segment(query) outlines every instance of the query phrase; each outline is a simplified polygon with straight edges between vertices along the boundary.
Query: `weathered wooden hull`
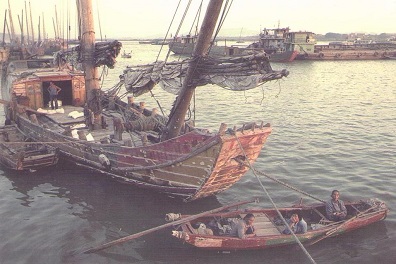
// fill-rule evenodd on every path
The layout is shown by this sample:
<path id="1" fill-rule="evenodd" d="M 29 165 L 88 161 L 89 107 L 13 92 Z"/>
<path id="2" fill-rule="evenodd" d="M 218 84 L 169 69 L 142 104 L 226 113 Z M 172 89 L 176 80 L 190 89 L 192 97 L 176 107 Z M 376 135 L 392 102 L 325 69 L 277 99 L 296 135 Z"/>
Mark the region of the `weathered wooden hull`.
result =
<path id="1" fill-rule="evenodd" d="M 273 209 L 249 209 L 224 213 L 219 213 L 194 220 L 194 223 L 187 223 L 182 225 L 177 231 L 173 231 L 173 235 L 184 242 L 199 248 L 211 250 L 242 250 L 263 249 L 290 245 L 297 243 L 292 235 L 286 235 L 281 233 L 285 226 L 274 224 L 278 213 Z M 303 234 L 296 234 L 300 241 L 308 243 L 329 236 L 336 236 L 353 230 L 358 229 L 379 221 L 383 219 L 387 216 L 388 210 L 384 204 L 377 203 L 378 206 L 368 212 L 364 212 L 371 205 L 360 202 L 354 203 L 346 203 L 350 215 L 350 219 L 346 221 L 328 223 L 316 229 L 309 228 L 307 232 Z M 246 215 L 248 213 L 253 213 L 256 217 L 254 224 L 257 236 L 244 239 L 221 235 L 207 235 L 199 234 L 199 230 L 192 227 L 196 223 L 205 223 L 214 218 L 221 219 Z M 290 216 L 291 213 L 298 212 L 307 222 L 309 226 L 319 222 L 321 217 L 316 211 L 324 213 L 324 204 L 316 204 L 318 205 L 283 208 L 279 209 L 284 216 Z M 363 213 L 355 212 L 352 206 L 356 208 L 360 208 Z"/>
<path id="2" fill-rule="evenodd" d="M 47 148 L 34 142 L 24 142 L 25 136 L 20 133 L 15 126 L 6 126 L 0 129 L 0 164 L 4 167 L 10 170 L 17 170 L 21 171 L 26 170 L 35 170 L 50 166 L 56 165 L 58 161 L 58 156 L 55 149 L 51 148 Z"/>
<path id="3" fill-rule="evenodd" d="M 256 160 L 267 138 L 271 132 L 271 126 L 254 126 L 248 129 L 226 133 L 209 134 L 200 132 L 196 130 L 182 135 L 170 140 L 151 145 L 138 147 L 129 147 L 117 144 L 109 144 L 93 143 L 69 137 L 61 134 L 62 129 L 55 126 L 51 127 L 51 122 L 45 115 L 38 118 L 41 124 L 37 124 L 29 120 L 26 116 L 18 115 L 17 124 L 23 132 L 39 142 L 46 142 L 45 144 L 58 148 L 61 156 L 69 160 L 133 185 L 189 200 L 193 200 L 217 194 L 229 188 L 245 174 L 249 167 L 240 164 L 239 159 L 243 160 L 246 154 L 251 164 Z M 98 157 L 102 154 L 106 156 L 110 162 L 110 166 L 102 165 Z"/>

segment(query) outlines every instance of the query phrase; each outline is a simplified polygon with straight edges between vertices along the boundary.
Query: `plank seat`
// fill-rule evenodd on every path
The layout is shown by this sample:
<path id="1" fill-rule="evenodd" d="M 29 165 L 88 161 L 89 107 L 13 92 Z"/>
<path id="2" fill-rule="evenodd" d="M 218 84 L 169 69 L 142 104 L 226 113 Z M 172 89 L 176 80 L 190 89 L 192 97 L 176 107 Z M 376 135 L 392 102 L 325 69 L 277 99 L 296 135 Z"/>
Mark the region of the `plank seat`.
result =
<path id="1" fill-rule="evenodd" d="M 255 214 L 255 220 L 254 222 L 255 232 L 257 236 L 279 235 L 282 233 L 279 230 L 268 217 L 265 213 L 257 213 L 259 214 Z M 241 215 L 242 219 L 245 215 Z"/>

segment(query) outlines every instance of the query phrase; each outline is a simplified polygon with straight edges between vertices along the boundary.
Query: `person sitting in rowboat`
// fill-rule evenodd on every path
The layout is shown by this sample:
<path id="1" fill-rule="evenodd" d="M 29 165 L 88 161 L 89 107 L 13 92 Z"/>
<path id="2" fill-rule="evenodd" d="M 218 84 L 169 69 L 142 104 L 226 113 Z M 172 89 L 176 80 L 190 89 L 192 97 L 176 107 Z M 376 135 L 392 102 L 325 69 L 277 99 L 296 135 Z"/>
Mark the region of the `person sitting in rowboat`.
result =
<path id="1" fill-rule="evenodd" d="M 343 201 L 339 199 L 340 195 L 339 191 L 337 190 L 333 190 L 331 195 L 332 199 L 327 202 L 326 205 L 326 210 L 327 218 L 332 221 L 340 221 L 345 220 L 345 219 L 347 215 L 347 210 L 345 206 Z"/>
<path id="2" fill-rule="evenodd" d="M 249 213 L 242 219 L 238 219 L 236 222 L 232 224 L 231 229 L 230 235 L 238 237 L 242 239 L 256 236 L 255 231 L 253 224 L 255 217 L 253 214 Z"/>
<path id="3" fill-rule="evenodd" d="M 297 214 L 298 213 L 293 213 L 288 221 L 288 225 L 290 225 L 281 233 L 286 234 L 291 234 L 291 232 L 292 230 L 294 234 L 302 234 L 307 232 L 307 224 L 304 219 Z"/>

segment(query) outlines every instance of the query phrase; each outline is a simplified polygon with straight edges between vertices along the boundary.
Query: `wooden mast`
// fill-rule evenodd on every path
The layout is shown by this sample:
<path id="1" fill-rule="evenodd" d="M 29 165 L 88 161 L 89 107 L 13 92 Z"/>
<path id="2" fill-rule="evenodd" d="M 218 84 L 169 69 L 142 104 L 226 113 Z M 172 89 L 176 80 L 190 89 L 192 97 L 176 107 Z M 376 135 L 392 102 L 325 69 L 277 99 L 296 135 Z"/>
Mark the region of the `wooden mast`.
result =
<path id="1" fill-rule="evenodd" d="M 10 25 L 12 40 L 9 42 L 13 43 L 11 42 L 15 41 L 15 33 L 14 26 L 12 18 L 11 10 L 10 1 L 8 0 L 9 13 L 8 11 L 9 17 L 10 23 L 9 23 Z"/>
<path id="2" fill-rule="evenodd" d="M 99 129 L 101 126 L 101 111 L 102 109 L 100 103 L 100 90 L 98 70 L 95 66 L 95 36 L 93 14 L 92 5 L 91 0 L 80 0 L 80 17 L 82 21 L 81 44 L 81 50 L 83 63 L 83 67 L 85 74 L 85 83 L 87 98 L 88 109 L 92 111 L 93 115 L 93 121 L 91 116 L 90 124 L 93 125 L 92 129 Z"/>
<path id="3" fill-rule="evenodd" d="M 181 90 L 172 109 L 167 127 L 162 137 L 162 140 L 170 139 L 179 135 L 181 128 L 185 121 L 185 117 L 193 95 L 196 85 L 191 82 L 197 74 L 195 70 L 201 56 L 205 56 L 210 44 L 211 40 L 221 9 L 224 0 L 211 0 L 208 5 L 204 20 L 202 23 L 196 46 L 193 55 L 195 59 L 191 61 Z"/>
<path id="4" fill-rule="evenodd" d="M 31 44 L 30 43 L 29 30 L 28 15 L 26 3 L 26 0 L 25 3 L 25 13 L 26 27 L 27 41 L 27 45 Z"/>

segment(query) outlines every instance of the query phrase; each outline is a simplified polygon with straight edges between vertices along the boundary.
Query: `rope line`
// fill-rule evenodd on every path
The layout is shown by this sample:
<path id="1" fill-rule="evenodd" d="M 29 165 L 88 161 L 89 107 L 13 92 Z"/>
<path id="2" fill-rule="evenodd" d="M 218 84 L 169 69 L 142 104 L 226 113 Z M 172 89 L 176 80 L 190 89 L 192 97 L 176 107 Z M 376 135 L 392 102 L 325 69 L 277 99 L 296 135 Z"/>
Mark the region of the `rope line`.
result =
<path id="1" fill-rule="evenodd" d="M 263 184 L 260 179 L 256 172 L 253 168 L 253 172 L 260 185 L 266 194 L 276 211 L 278 215 L 282 220 L 286 227 L 288 227 L 288 223 L 282 215 L 275 203 L 271 197 L 268 191 Z M 308 258 L 310 259 L 311 263 L 316 264 L 315 260 L 313 259 L 309 253 L 305 248 L 293 231 L 289 227 L 289 229 L 295 240 L 299 245 Z M 249 167 L 252 168 L 252 167 L 248 158 L 237 135 L 234 136 L 237 140 L 239 146 L 246 160 Z"/>
<path id="2" fill-rule="evenodd" d="M 249 164 L 247 164 L 241 161 L 242 160 L 234 159 L 242 165 L 249 167 L 255 173 L 259 174 L 268 178 L 290 189 L 309 197 L 315 200 L 325 203 L 326 201 L 323 200 L 312 195 L 289 184 L 275 178 L 263 172 L 259 171 Z"/>

